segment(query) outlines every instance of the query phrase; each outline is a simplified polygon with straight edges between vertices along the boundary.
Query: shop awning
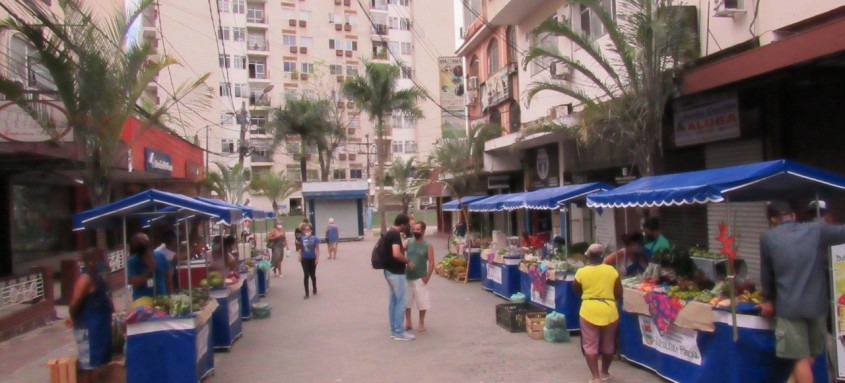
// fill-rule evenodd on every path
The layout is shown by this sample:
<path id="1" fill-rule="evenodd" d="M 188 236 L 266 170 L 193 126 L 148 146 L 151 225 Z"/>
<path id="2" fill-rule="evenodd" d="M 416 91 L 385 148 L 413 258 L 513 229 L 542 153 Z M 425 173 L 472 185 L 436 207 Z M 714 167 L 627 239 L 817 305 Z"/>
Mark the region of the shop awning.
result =
<path id="1" fill-rule="evenodd" d="M 509 210 L 518 209 L 522 208 L 540 210 L 553 210 L 559 208 L 560 204 L 579 199 L 583 199 L 589 194 L 613 189 L 613 187 L 604 183 L 597 182 L 585 184 L 569 185 L 558 187 L 540 189 L 525 193 L 520 193 L 504 201 L 502 205 L 502 209 Z"/>
<path id="2" fill-rule="evenodd" d="M 587 197 L 587 206 L 608 208 L 617 207 L 641 207 L 715 203 L 726 201 L 738 202 L 761 201 L 775 199 L 800 199 L 829 198 L 845 191 L 845 177 L 786 160 L 776 160 L 765 162 L 692 172 L 645 177 L 610 191 L 595 193 Z"/>
<path id="3" fill-rule="evenodd" d="M 269 212 L 256 208 L 248 206 L 238 205 L 233 204 L 220 200 L 207 198 L 198 196 L 194 199 L 210 204 L 235 209 L 241 210 L 243 216 L 250 219 L 259 220 L 267 218 L 271 218 Z"/>
<path id="4" fill-rule="evenodd" d="M 503 203 L 510 198 L 520 198 L 528 193 L 511 193 L 507 194 L 503 194 L 495 195 L 485 199 L 470 203 L 467 208 L 471 212 L 486 212 L 499 211 L 503 210 Z"/>
<path id="5" fill-rule="evenodd" d="M 470 203 L 483 199 L 490 197 L 486 195 L 477 195 L 475 196 L 467 196 L 463 197 L 458 200 L 453 200 L 446 203 L 442 205 L 441 210 L 444 211 L 459 211 L 460 209 L 459 203 L 464 205 L 468 205 Z"/>
<path id="6" fill-rule="evenodd" d="M 116 223 L 115 218 L 130 216 L 159 216 L 163 214 L 173 214 L 181 212 L 189 213 L 195 213 L 217 219 L 224 223 L 230 224 L 241 220 L 241 210 L 210 204 L 182 195 L 151 189 L 132 196 L 76 214 L 72 215 L 72 229 L 76 231 L 88 228 L 95 228 Z"/>

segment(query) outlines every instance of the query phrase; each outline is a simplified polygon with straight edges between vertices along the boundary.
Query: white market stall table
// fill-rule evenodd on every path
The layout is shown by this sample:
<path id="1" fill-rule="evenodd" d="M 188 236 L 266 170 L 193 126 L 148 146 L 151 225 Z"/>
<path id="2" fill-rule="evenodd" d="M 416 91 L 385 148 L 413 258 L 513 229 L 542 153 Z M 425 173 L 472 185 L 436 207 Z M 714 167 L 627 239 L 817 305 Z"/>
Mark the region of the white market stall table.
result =
<path id="1" fill-rule="evenodd" d="M 126 365 L 127 383 L 145 383 L 150 382 L 173 383 L 198 382 L 214 370 L 214 359 L 211 344 L 211 317 L 217 306 L 217 302 L 210 299 L 204 308 L 190 317 L 156 320 L 131 324 L 127 324 Z"/>
<path id="2" fill-rule="evenodd" d="M 231 285 L 213 289 L 209 293 L 210 297 L 215 299 L 219 305 L 212 315 L 212 336 L 215 349 L 230 349 L 235 341 L 242 335 L 243 325 L 241 311 L 241 290 L 244 280 L 241 280 Z"/>

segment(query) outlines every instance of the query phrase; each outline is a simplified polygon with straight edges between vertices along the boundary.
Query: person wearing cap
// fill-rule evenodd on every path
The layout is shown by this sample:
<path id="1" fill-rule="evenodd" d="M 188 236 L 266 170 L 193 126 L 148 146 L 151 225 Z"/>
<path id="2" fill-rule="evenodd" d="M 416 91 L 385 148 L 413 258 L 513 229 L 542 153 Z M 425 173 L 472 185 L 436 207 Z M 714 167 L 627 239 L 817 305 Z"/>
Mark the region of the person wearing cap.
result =
<path id="1" fill-rule="evenodd" d="M 339 238 L 339 230 L 335 222 L 335 218 L 328 218 L 328 224 L 326 228 L 325 236 L 327 244 L 328 254 L 328 259 L 337 259 L 337 249 Z"/>
<path id="2" fill-rule="evenodd" d="M 598 383 L 602 381 L 611 379 L 609 368 L 615 353 L 617 332 L 619 315 L 616 302 L 622 297 L 622 287 L 618 272 L 615 267 L 602 263 L 604 248 L 601 244 L 591 244 L 584 255 L 588 258 L 588 264 L 576 272 L 573 288 L 576 294 L 581 296 L 582 302 L 579 313 L 580 319 L 581 341 L 582 350 L 592 377 L 587 383 Z M 601 370 L 599 370 L 599 359 L 601 355 Z"/>
<path id="3" fill-rule="evenodd" d="M 812 218 L 808 220 L 815 220 L 829 224 L 835 224 L 834 219 L 832 211 L 828 207 L 826 201 L 822 200 L 815 201 L 815 200 L 809 203 L 807 211 L 807 216 Z"/>
<path id="4" fill-rule="evenodd" d="M 771 227 L 760 239 L 761 273 L 760 278 L 764 301 L 761 305 L 761 315 L 765 317 L 775 316 L 776 353 L 779 358 L 794 360 L 795 364 L 792 373 L 792 380 L 797 383 L 813 382 L 812 364 L 815 357 L 824 351 L 827 315 L 830 307 L 827 250 L 829 246 L 845 242 L 845 226 L 818 222 L 796 223 L 794 210 L 786 202 L 774 201 L 767 206 L 767 214 Z"/>

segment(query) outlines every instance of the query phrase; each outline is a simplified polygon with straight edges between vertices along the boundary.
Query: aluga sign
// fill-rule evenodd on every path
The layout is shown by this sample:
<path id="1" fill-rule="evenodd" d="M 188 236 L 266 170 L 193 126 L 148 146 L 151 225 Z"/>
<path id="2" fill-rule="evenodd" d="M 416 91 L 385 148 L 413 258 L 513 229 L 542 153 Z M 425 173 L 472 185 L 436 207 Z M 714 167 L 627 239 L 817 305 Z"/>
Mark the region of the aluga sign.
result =
<path id="1" fill-rule="evenodd" d="M 145 148 L 145 171 L 167 175 L 171 175 L 173 170 L 173 163 L 170 155 L 147 148 Z"/>

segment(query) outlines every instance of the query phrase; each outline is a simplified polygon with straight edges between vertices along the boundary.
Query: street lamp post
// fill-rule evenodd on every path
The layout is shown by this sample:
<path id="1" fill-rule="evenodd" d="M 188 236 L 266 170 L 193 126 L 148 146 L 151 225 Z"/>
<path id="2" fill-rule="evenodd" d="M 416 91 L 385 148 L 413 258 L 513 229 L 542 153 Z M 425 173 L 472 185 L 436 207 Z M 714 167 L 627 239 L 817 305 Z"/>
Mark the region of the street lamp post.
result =
<path id="1" fill-rule="evenodd" d="M 370 143 L 370 138 L 369 134 L 365 134 L 365 143 L 347 143 L 346 146 L 352 146 L 357 147 L 356 154 L 366 155 L 366 159 L 367 165 L 366 173 L 368 182 L 368 190 L 371 179 L 371 172 L 370 170 L 372 166 L 371 161 L 371 156 L 374 154 L 378 154 L 378 148 L 376 143 Z M 368 192 L 368 204 L 369 202 L 369 189 Z"/>

